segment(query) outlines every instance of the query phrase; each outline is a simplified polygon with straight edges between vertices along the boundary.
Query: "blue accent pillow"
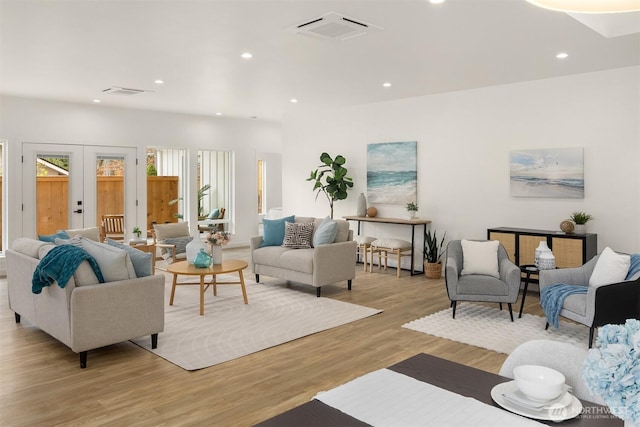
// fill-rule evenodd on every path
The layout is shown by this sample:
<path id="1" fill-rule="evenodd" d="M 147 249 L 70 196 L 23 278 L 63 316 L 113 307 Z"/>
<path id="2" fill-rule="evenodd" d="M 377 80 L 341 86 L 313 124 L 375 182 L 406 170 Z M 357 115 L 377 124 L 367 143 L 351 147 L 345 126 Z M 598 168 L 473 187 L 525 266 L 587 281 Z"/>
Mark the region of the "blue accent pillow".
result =
<path id="1" fill-rule="evenodd" d="M 262 247 L 267 246 L 282 246 L 285 234 L 285 222 L 295 222 L 295 216 L 291 214 L 291 216 L 278 219 L 263 219 L 263 229 L 264 231 L 263 240 L 260 246 Z"/>
<path id="2" fill-rule="evenodd" d="M 135 273 L 138 278 L 152 275 L 152 253 L 147 253 L 137 249 L 129 245 L 126 245 L 108 238 L 107 237 L 106 243 L 111 246 L 124 250 L 129 253 L 129 256 L 132 262 Z"/>
<path id="3" fill-rule="evenodd" d="M 320 245 L 333 243 L 336 237 L 338 230 L 338 224 L 328 216 L 326 216 L 317 228 L 314 235 L 313 240 L 313 247 Z"/>
<path id="4" fill-rule="evenodd" d="M 70 239 L 70 237 L 67 232 L 63 230 L 60 230 L 55 233 L 50 235 L 38 235 L 38 240 L 46 242 L 55 243 L 56 238 L 63 239 Z"/>
<path id="5" fill-rule="evenodd" d="M 207 217 L 207 219 L 217 219 L 219 216 L 219 209 L 213 209 L 215 210 L 211 211 Z"/>

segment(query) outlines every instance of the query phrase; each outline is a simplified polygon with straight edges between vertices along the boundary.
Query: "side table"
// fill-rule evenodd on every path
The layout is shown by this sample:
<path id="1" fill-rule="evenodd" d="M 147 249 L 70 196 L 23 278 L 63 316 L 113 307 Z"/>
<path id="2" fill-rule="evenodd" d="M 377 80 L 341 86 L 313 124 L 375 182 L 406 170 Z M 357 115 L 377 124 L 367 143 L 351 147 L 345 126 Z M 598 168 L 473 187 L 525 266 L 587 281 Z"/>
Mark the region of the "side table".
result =
<path id="1" fill-rule="evenodd" d="M 523 291 L 521 304 L 518 318 L 521 318 L 526 297 L 530 280 L 531 274 L 539 274 L 540 271 L 536 265 L 530 264 L 525 265 L 521 265 L 520 268 L 521 272 L 526 274 L 525 275 L 524 287 Z"/>

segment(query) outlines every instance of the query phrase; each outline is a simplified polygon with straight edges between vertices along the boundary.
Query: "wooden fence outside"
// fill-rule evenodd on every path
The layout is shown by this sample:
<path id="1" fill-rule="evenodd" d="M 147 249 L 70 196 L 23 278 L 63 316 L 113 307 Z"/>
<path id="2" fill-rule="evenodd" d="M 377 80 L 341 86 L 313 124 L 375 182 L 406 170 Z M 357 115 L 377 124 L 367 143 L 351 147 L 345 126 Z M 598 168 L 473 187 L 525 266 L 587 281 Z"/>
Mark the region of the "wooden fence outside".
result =
<path id="1" fill-rule="evenodd" d="M 41 176 L 36 179 L 37 192 L 36 213 L 37 222 L 36 229 L 38 234 L 52 234 L 58 230 L 68 228 L 69 209 L 68 176 Z M 179 204 L 169 205 L 169 201 L 178 198 L 178 176 L 147 176 L 147 218 L 146 229 L 150 229 L 153 221 L 158 223 L 177 222 L 175 216 Z M 100 225 L 99 220 L 103 214 L 122 214 L 124 210 L 124 180 L 122 176 L 99 176 L 97 180 L 97 215 L 96 224 Z M 2 180 L 0 176 L 0 199 L 2 196 Z M 0 215 L 2 215 L 2 207 L 0 202 Z M 2 236 L 2 232 L 0 228 L 0 243 Z"/>

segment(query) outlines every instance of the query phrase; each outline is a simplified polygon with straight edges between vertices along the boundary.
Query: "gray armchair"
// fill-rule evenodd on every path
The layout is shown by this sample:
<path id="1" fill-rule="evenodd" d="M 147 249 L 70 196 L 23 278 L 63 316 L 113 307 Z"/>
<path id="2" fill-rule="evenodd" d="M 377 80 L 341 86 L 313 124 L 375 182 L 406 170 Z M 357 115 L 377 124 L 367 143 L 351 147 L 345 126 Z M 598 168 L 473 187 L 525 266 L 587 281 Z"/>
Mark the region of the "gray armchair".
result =
<path id="1" fill-rule="evenodd" d="M 606 324 L 623 324 L 629 318 L 640 319 L 640 279 L 596 286 L 589 286 L 589 281 L 599 257 L 598 255 L 580 267 L 540 271 L 539 280 L 540 291 L 551 285 L 561 283 L 571 285 L 588 286 L 587 294 L 571 294 L 564 301 L 560 316 L 567 318 L 589 327 L 589 348 L 591 348 L 595 329 Z M 549 326 L 547 322 L 545 330 Z"/>
<path id="2" fill-rule="evenodd" d="M 488 275 L 477 274 L 461 275 L 463 267 L 463 253 L 461 240 L 454 240 L 449 242 L 446 253 L 445 277 L 448 296 L 450 300 L 454 319 L 458 301 L 495 302 L 499 303 L 502 309 L 502 303 L 507 303 L 511 319 L 513 321 L 512 303 L 517 300 L 521 281 L 519 268 L 509 258 L 503 246 L 499 245 L 497 254 L 498 258 L 499 278 Z"/>

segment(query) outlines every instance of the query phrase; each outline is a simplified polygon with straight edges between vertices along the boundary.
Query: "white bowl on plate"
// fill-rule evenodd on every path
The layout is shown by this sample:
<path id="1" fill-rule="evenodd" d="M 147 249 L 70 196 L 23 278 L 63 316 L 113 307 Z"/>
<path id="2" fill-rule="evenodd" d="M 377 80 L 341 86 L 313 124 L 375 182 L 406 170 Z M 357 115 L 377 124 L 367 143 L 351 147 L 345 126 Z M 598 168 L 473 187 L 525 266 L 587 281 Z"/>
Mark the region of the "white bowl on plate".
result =
<path id="1" fill-rule="evenodd" d="M 513 372 L 515 380 L 519 390 L 532 400 L 541 401 L 548 401 L 557 398 L 561 393 L 565 391 L 565 376 L 561 373 L 553 369 L 547 367 L 535 365 L 522 365 L 514 368 Z"/>

